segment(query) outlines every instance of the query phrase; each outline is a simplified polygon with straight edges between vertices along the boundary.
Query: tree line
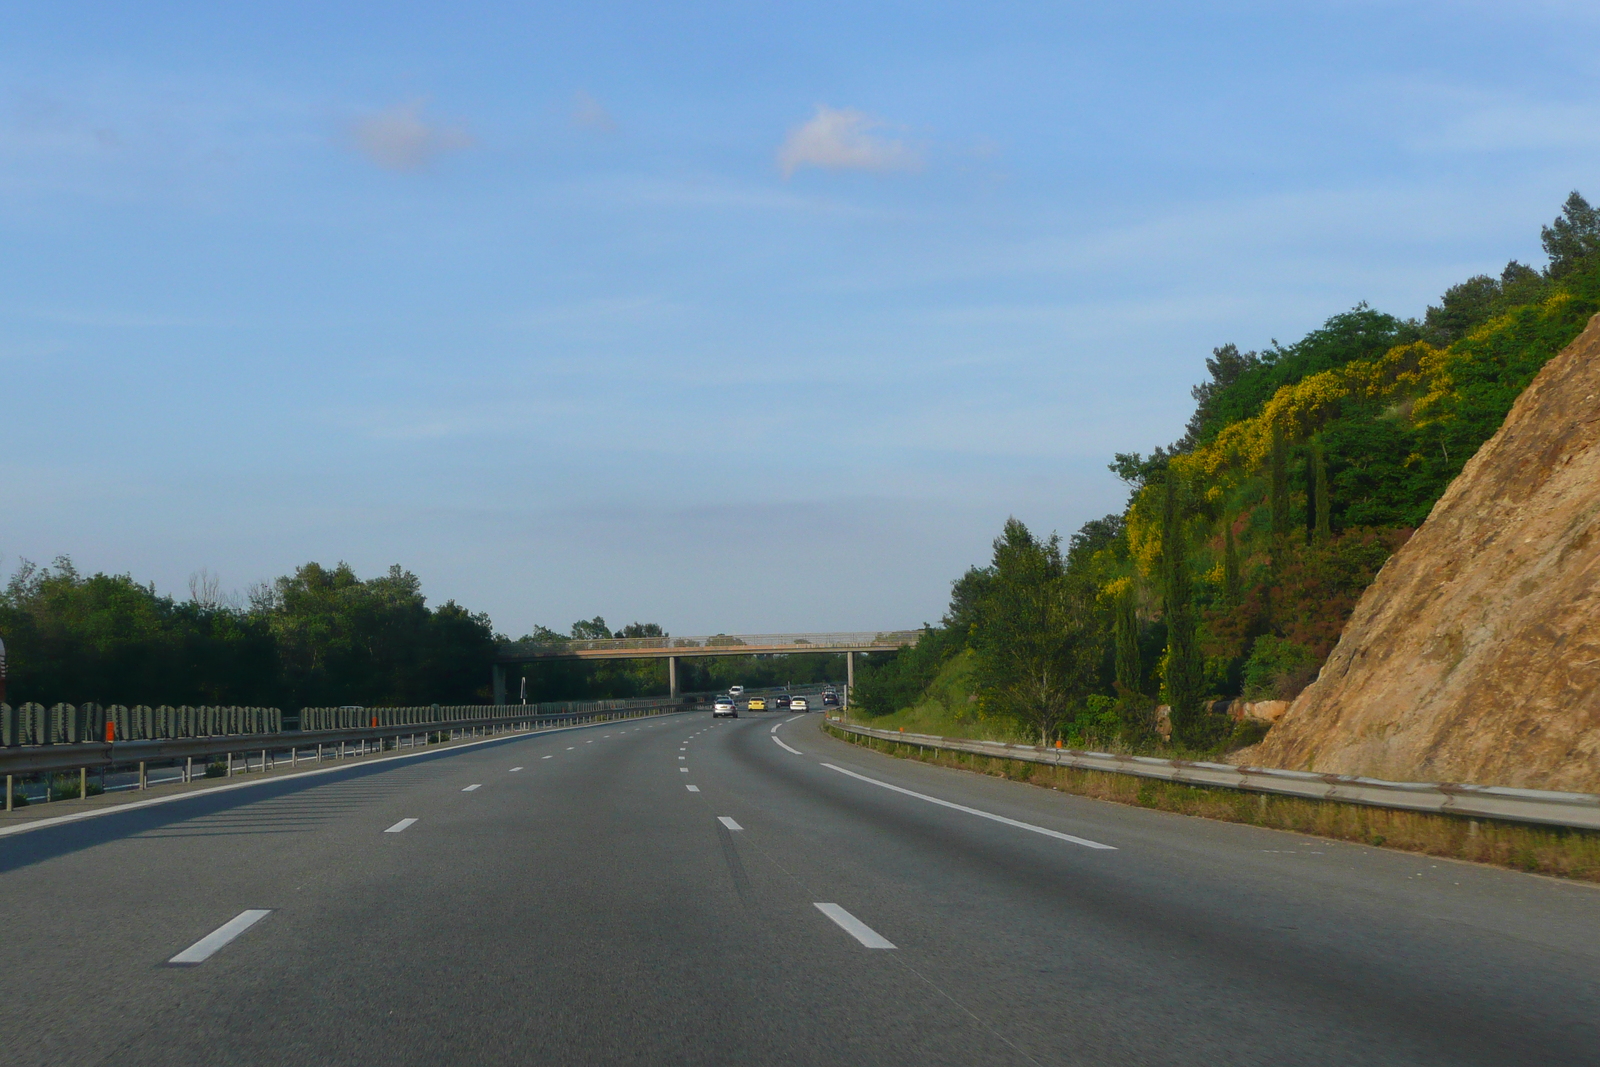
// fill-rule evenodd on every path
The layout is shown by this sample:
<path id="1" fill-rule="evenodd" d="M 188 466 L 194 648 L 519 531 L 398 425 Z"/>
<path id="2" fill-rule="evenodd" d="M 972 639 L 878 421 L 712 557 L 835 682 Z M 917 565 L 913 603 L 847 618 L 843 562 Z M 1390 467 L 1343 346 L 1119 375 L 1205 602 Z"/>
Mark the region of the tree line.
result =
<path id="1" fill-rule="evenodd" d="M 0 594 L 0 627 L 9 655 L 8 701 L 83 704 L 245 705 L 282 707 L 486 702 L 496 639 L 488 617 L 449 601 L 430 609 L 415 575 L 396 566 L 381 576 L 363 580 L 344 562 L 330 568 L 310 562 L 289 575 L 255 586 L 243 597 L 223 597 L 209 574 L 196 574 L 188 600 L 178 600 L 126 575 L 82 574 L 69 558 L 61 557 L 48 567 L 22 561 Z"/>
<path id="2" fill-rule="evenodd" d="M 1237 727 L 1216 709 L 1224 699 L 1291 699 L 1315 678 L 1361 594 L 1480 446 L 1499 428 L 1512 403 L 1548 360 L 1576 337 L 1600 307 L 1600 213 L 1575 191 L 1540 237 L 1549 262 L 1540 270 L 1512 260 L 1498 276 L 1478 275 L 1448 289 L 1422 318 L 1400 319 L 1360 304 L 1293 343 L 1252 352 L 1223 344 L 1205 361 L 1209 379 L 1194 387 L 1195 411 L 1177 441 L 1150 452 L 1117 454 L 1109 466 L 1130 489 L 1124 510 L 1086 524 L 1063 545 L 1059 537 L 1039 538 L 1013 517 L 994 543 L 991 561 L 954 581 L 949 609 L 917 646 L 866 669 L 857 688 L 856 707 L 881 715 L 941 700 L 953 713 L 1002 723 L 1035 740 L 1147 746 L 1155 742 L 1158 704 L 1169 707 L 1172 742 L 1195 752 L 1211 752 L 1259 738 L 1258 727 Z"/>
<path id="3" fill-rule="evenodd" d="M 0 631 L 9 657 L 8 703 L 235 705 L 285 708 L 489 703 L 492 699 L 491 669 L 498 645 L 506 641 L 487 617 L 450 601 L 430 608 L 417 576 L 397 565 L 374 578 L 360 579 L 347 563 L 326 567 L 314 562 L 236 597 L 221 594 L 216 578 L 203 570 L 192 578 L 187 600 L 166 595 L 126 574 L 84 574 L 65 556 L 44 567 L 23 560 L 0 592 Z M 665 661 L 560 661 L 527 665 L 512 679 L 508 699 L 533 702 L 661 695 L 669 689 Z M 678 662 L 681 691 L 721 689 L 739 681 L 752 687 L 834 680 L 843 676 L 842 655 L 684 658 Z M 566 635 L 540 626 L 521 640 L 542 643 L 594 638 L 663 636 L 660 624 L 636 622 L 614 631 L 599 616 L 573 623 Z"/>

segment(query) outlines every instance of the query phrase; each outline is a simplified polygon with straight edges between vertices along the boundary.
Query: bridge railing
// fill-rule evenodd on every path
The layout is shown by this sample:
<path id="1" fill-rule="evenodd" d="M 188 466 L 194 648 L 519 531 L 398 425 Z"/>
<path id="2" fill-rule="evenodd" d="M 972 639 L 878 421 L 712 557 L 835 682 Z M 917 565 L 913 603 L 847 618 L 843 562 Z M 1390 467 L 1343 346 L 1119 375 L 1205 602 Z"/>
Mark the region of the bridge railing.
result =
<path id="1" fill-rule="evenodd" d="M 656 637 L 564 640 L 558 643 L 514 642 L 501 645 L 501 652 L 506 655 L 547 653 L 552 654 L 594 651 L 638 651 L 683 650 L 687 656 L 697 649 L 723 649 L 746 646 L 754 653 L 778 648 L 787 651 L 828 651 L 834 648 L 857 648 L 873 646 L 889 649 L 915 644 L 921 634 L 921 630 L 898 630 L 894 631 L 781 634 L 723 634 L 687 637 L 667 635 Z"/>

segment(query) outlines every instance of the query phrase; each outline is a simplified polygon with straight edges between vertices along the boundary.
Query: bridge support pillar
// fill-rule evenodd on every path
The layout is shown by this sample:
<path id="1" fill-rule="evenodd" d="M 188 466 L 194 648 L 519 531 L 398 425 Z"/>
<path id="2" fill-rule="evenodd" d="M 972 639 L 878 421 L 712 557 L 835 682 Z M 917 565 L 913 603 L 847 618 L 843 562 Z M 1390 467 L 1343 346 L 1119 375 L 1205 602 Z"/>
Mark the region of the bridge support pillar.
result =
<path id="1" fill-rule="evenodd" d="M 671 699 L 676 700 L 679 695 L 679 691 L 677 673 L 677 656 L 668 656 L 669 680 L 669 695 Z"/>
<path id="2" fill-rule="evenodd" d="M 504 705 L 506 701 L 505 668 L 499 664 L 495 664 L 492 669 L 493 701 L 494 705 Z"/>
<path id="3" fill-rule="evenodd" d="M 854 688 L 854 652 L 845 652 L 846 657 L 847 677 L 846 682 L 847 688 Z"/>

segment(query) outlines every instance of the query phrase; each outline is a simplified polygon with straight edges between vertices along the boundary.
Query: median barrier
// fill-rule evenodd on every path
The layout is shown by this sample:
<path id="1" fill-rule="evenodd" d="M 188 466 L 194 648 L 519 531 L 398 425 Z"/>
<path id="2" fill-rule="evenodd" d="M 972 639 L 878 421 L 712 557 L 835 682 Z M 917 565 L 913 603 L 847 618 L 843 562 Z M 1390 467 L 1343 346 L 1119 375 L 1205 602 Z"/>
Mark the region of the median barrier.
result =
<path id="1" fill-rule="evenodd" d="M 83 782 L 91 769 L 105 775 L 117 768 L 138 769 L 141 789 L 149 766 L 184 764 L 184 781 L 192 780 L 194 760 L 227 759 L 242 753 L 248 761 L 258 755 L 261 769 L 273 768 L 285 752 L 291 765 L 347 754 L 354 745 L 357 754 L 405 745 L 424 746 L 441 733 L 447 740 L 636 718 L 684 710 L 681 702 L 650 698 L 633 701 L 608 701 L 569 705 L 568 710 L 539 712 L 537 705 L 431 706 L 427 708 L 357 709 L 308 709 L 314 722 L 338 723 L 327 728 L 105 741 L 80 734 L 81 740 L 0 747 L 0 773 L 5 775 L 5 808 L 11 811 L 13 780 L 16 776 L 49 775 L 77 770 Z M 277 721 L 261 716 L 225 720 L 246 723 Z"/>

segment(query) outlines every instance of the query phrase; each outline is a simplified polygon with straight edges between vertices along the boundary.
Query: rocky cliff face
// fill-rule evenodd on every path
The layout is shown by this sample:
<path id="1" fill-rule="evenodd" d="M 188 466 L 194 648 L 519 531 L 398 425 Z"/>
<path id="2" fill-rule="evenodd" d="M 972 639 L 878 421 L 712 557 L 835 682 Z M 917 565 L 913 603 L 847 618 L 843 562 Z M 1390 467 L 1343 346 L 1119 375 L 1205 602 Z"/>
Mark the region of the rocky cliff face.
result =
<path id="1" fill-rule="evenodd" d="M 1322 673 L 1244 762 L 1401 780 L 1445 781 L 1600 793 L 1600 316 L 1593 318 L 1584 333 L 1546 366 L 1517 401 L 1499 432 L 1468 463 L 1409 542 L 1389 561 L 1359 603 Z"/>

